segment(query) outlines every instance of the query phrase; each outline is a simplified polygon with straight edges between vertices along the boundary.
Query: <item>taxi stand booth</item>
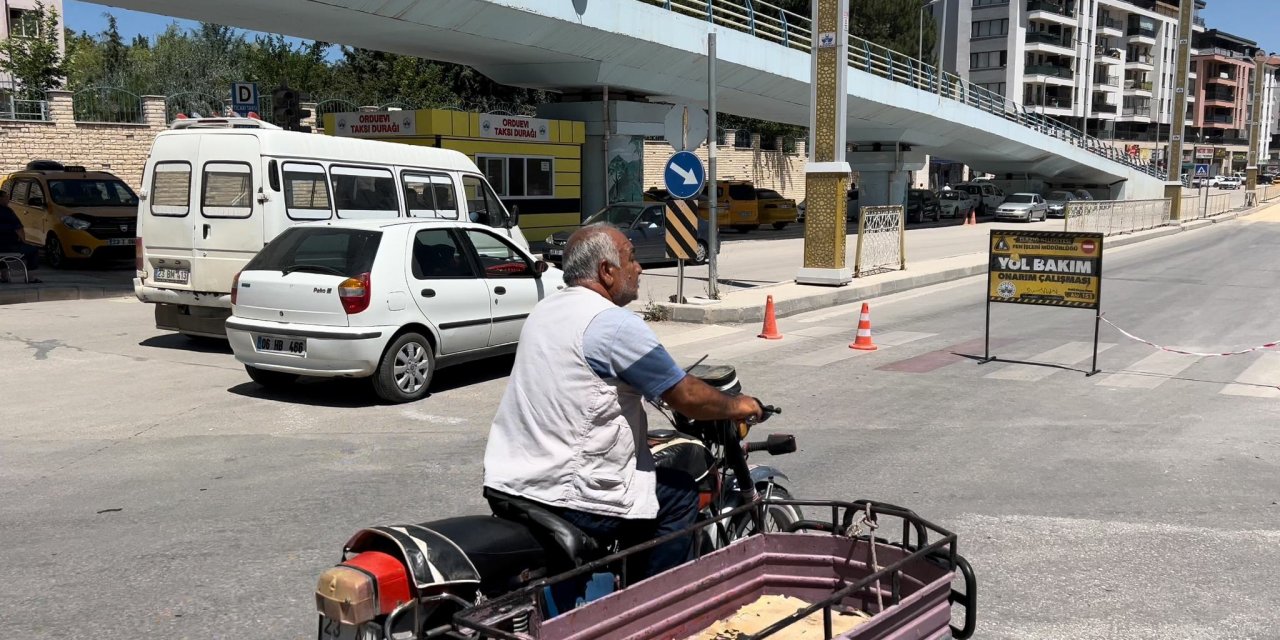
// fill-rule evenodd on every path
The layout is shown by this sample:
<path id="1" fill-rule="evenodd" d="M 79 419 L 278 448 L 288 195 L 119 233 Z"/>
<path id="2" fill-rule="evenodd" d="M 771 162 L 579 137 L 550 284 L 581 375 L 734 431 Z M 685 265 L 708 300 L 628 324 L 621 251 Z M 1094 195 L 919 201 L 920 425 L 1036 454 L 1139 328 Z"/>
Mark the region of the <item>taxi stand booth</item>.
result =
<path id="1" fill-rule="evenodd" d="M 521 229 L 531 244 L 538 244 L 554 232 L 579 228 L 583 216 L 581 198 L 582 155 L 585 138 L 585 122 L 542 119 L 516 115 L 488 114 L 440 109 L 324 113 L 323 130 L 325 134 L 343 137 L 354 137 L 455 150 L 468 156 L 475 162 L 507 208 L 518 207 Z"/>

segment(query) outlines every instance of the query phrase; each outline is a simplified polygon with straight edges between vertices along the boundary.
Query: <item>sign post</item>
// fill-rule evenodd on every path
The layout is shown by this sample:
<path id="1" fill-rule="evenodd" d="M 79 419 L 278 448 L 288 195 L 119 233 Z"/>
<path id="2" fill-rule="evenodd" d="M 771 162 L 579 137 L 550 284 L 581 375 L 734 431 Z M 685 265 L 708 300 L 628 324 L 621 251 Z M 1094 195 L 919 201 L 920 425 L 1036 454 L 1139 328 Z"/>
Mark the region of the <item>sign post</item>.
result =
<path id="1" fill-rule="evenodd" d="M 716 105 L 716 35 L 713 31 L 708 33 L 708 183 L 713 186 L 708 190 L 709 215 L 708 238 L 708 298 L 715 300 L 720 298 L 718 287 L 718 198 L 714 187 L 717 183 L 717 147 L 718 139 L 716 122 L 717 118 Z"/>
<path id="2" fill-rule="evenodd" d="M 696 259 L 698 242 L 697 237 L 698 222 L 696 202 L 688 199 L 679 199 L 671 198 L 666 201 L 665 240 L 667 257 L 677 259 L 678 269 L 677 290 L 675 303 L 684 303 L 683 288 L 684 279 L 683 270 L 685 261 Z"/>
<path id="3" fill-rule="evenodd" d="M 992 302 L 1089 309 L 1095 310 L 1093 357 L 1091 369 L 1086 375 L 1091 376 L 1099 372 L 1097 365 L 1098 344 L 1101 315 L 1100 307 L 1102 271 L 1103 237 L 1102 233 L 999 230 L 990 231 L 989 256 L 989 269 L 984 347 L 984 357 L 979 364 L 998 360 L 990 352 L 990 315 Z"/>
<path id="4" fill-rule="evenodd" d="M 701 161 L 690 151 L 679 151 L 668 160 L 664 169 L 664 182 L 671 199 L 667 205 L 667 219 L 666 240 L 668 248 L 668 255 L 676 258 L 678 267 L 676 303 L 684 303 L 683 289 L 684 277 L 684 261 L 695 258 L 697 247 L 697 228 L 696 203 L 690 206 L 686 199 L 695 197 L 701 190 L 705 183 L 706 175 Z M 681 224 L 682 215 L 673 214 L 673 204 L 676 200 L 683 206 L 674 208 L 682 213 L 687 211 L 692 226 L 676 228 L 673 224 Z M 680 229 L 686 229 L 688 233 L 680 238 L 683 242 L 683 251 L 673 249 L 673 240 Z M 714 250 L 709 244 L 708 254 Z"/>

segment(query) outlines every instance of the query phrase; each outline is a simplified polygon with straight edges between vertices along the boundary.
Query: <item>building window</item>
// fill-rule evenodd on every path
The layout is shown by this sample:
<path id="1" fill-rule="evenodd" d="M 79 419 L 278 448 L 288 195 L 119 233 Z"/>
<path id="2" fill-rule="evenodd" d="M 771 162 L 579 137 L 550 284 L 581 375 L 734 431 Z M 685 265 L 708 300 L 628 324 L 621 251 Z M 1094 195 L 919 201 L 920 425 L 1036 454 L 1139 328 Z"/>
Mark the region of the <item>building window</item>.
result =
<path id="1" fill-rule="evenodd" d="M 1009 2 L 1009 0 L 973 0 L 973 8 L 981 7 L 1001 5 L 1007 5 Z"/>
<path id="2" fill-rule="evenodd" d="M 486 178 L 500 197 L 524 198 L 548 198 L 553 196 L 554 180 L 554 159 L 546 157 L 478 156 L 477 163 L 485 174 Z"/>
<path id="3" fill-rule="evenodd" d="M 1005 82 L 999 82 L 995 83 L 981 83 L 976 85 L 991 92 L 1002 96 L 1006 96 L 1006 88 L 1007 86 Z"/>
<path id="4" fill-rule="evenodd" d="M 1008 34 L 1008 19 L 995 19 L 997 20 L 974 21 L 972 24 L 972 38 L 978 38 L 1004 36 Z"/>
<path id="5" fill-rule="evenodd" d="M 39 37 L 40 24 L 39 16 L 36 11 L 23 9 L 11 8 L 8 16 L 9 20 L 8 25 L 10 37 L 29 38 Z"/>
<path id="6" fill-rule="evenodd" d="M 972 53 L 970 66 L 971 70 L 998 68 L 1004 68 L 1007 64 L 1007 50 L 987 52 Z"/>

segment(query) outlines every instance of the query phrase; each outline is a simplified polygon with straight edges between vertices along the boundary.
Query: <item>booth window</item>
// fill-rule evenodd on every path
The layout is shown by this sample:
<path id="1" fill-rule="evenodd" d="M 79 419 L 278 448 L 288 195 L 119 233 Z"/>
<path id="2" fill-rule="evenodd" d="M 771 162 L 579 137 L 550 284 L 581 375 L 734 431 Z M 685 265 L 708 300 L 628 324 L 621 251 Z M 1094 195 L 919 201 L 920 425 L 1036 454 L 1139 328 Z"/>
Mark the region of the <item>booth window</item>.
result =
<path id="1" fill-rule="evenodd" d="M 509 197 L 548 198 L 553 196 L 554 180 L 554 158 L 542 157 L 489 156 L 478 156 L 478 163 L 488 180 L 500 197 Z"/>

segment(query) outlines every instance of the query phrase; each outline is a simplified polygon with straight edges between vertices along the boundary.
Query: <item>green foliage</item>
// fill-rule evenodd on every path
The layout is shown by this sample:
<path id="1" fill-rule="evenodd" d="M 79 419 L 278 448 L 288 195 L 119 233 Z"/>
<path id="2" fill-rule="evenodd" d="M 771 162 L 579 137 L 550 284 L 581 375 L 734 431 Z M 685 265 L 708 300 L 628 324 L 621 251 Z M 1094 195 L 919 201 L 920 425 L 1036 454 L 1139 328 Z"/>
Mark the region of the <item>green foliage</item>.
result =
<path id="1" fill-rule="evenodd" d="M 63 71 L 63 62 L 59 46 L 59 15 L 56 9 L 46 7 L 42 0 L 37 0 L 35 11 L 23 12 L 21 20 L 10 25 L 11 36 L 0 43 L 0 70 L 9 73 L 23 90 L 32 93 L 41 93 L 61 86 Z"/>

